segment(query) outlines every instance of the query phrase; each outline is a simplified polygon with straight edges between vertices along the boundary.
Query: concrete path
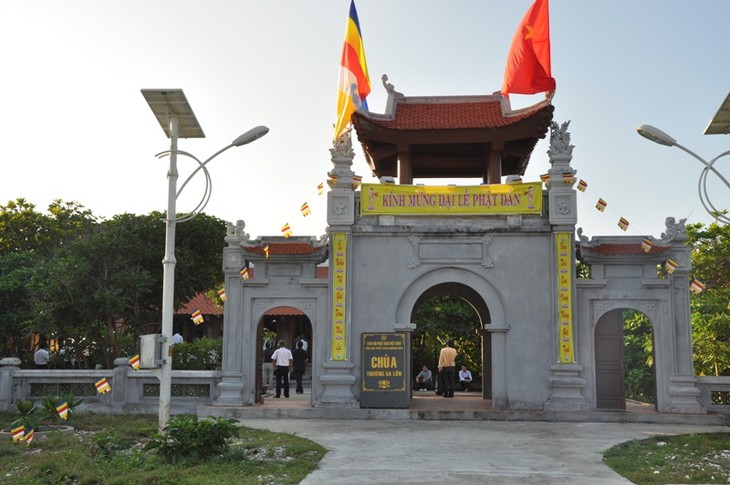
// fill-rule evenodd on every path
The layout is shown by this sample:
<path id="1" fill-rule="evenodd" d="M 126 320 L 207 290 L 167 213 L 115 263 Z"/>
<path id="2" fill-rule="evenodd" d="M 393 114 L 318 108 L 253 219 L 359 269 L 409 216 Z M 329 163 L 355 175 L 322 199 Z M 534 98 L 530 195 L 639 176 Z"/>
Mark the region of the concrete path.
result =
<path id="1" fill-rule="evenodd" d="M 674 425 L 626 423 L 501 422 L 497 421 L 413 421 L 294 419 L 240 419 L 243 426 L 299 435 L 322 444 L 329 450 L 319 468 L 300 483 L 307 485 L 346 483 L 355 485 L 492 484 L 587 484 L 596 485 L 631 484 L 602 464 L 602 452 L 615 444 L 634 439 L 641 439 L 660 434 L 674 434 L 729 431 L 725 426 Z"/>

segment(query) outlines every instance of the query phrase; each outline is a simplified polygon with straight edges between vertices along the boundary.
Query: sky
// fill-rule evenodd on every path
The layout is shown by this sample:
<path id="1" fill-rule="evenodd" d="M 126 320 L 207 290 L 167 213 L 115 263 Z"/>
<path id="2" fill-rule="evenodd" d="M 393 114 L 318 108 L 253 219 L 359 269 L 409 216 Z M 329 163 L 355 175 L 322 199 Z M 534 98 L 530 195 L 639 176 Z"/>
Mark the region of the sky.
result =
<path id="1" fill-rule="evenodd" d="M 281 235 L 281 227 L 288 222 L 295 235 L 321 236 L 326 231 L 326 197 L 316 192 L 333 166 L 330 158 L 340 60 L 350 0 L 279 1 L 227 0 L 132 0 L 103 2 L 88 0 L 7 0 L 0 3 L 0 43 L 3 47 L 0 116 L 2 174 L 0 205 L 22 197 L 43 213 L 54 199 L 78 202 L 101 218 L 123 213 L 145 214 L 166 209 L 168 160 L 154 157 L 170 144 L 139 90 L 182 88 L 207 138 L 179 140 L 179 148 L 204 160 L 251 127 L 266 124 L 271 132 L 251 144 L 229 150 L 210 163 L 213 191 L 205 213 L 229 221 L 244 220 L 251 238 Z M 608 1 L 550 0 L 552 73 L 556 81 L 554 122 L 570 122 L 574 170 L 589 185 L 585 193 L 578 192 L 578 225 L 587 237 L 623 234 L 661 236 L 667 215 L 705 224 L 712 220 L 702 207 L 696 190 L 702 164 L 681 150 L 655 144 L 635 134 L 638 124 L 652 124 L 707 160 L 730 148 L 730 136 L 702 134 L 730 90 L 730 66 L 725 55 L 730 4 L 727 0 L 614 0 Z M 372 87 L 368 102 L 371 113 L 384 113 L 387 96 L 381 82 L 382 74 L 405 96 L 488 95 L 500 90 L 511 39 L 533 0 L 357 0 L 357 7 Z M 547 136 L 535 149 L 523 180 L 536 181 L 549 169 Z M 176 203 L 180 214 L 196 206 L 203 192 L 201 176 L 188 185 Z M 710 181 L 710 198 L 716 206 L 730 208 L 730 190 L 716 181 Z M 356 141 L 353 169 L 366 182 L 376 182 Z M 178 159 L 181 182 L 192 171 L 194 162 Z M 599 196 L 609 204 L 604 213 L 594 209 Z M 631 223 L 626 233 L 616 225 L 622 216 Z M 313 213 L 303 218 L 299 208 L 306 201 Z M 529 105 L 533 100 L 513 97 L 514 106 Z M 719 160 L 717 168 L 726 175 L 727 161 Z"/>

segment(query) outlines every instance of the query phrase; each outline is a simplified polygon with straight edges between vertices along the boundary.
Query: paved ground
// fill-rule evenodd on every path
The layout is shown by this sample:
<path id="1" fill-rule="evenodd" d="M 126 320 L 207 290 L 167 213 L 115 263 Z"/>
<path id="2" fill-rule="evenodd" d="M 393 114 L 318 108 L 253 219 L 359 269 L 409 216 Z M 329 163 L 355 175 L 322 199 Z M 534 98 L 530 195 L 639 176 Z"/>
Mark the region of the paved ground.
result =
<path id="1" fill-rule="evenodd" d="M 368 420 L 284 419 L 255 418 L 239 420 L 245 426 L 295 434 L 314 440 L 329 449 L 319 468 L 300 483 L 307 485 L 336 484 L 340 483 L 377 485 L 442 484 L 581 484 L 631 484 L 602 464 L 602 452 L 615 444 L 633 439 L 641 439 L 658 434 L 729 431 L 729 427 L 628 423 L 578 423 L 479 421 L 390 421 Z"/>

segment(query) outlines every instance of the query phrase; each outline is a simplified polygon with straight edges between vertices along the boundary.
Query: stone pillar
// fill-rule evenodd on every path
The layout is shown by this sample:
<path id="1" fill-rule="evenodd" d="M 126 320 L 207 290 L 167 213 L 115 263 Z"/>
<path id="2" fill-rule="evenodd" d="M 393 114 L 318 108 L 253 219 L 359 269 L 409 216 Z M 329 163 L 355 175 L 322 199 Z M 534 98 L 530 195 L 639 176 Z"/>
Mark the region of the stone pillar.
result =
<path id="1" fill-rule="evenodd" d="M 575 273 L 575 225 L 577 221 L 577 210 L 576 193 L 573 187 L 576 181 L 575 172 L 570 165 L 573 147 L 570 143 L 570 134 L 567 130 L 569 122 L 565 122 L 560 127 L 552 121 L 549 153 L 551 166 L 549 184 L 549 219 L 554 237 L 552 243 L 555 264 L 549 266 L 555 270 L 551 287 L 554 305 L 554 351 L 557 357 L 552 365 L 548 384 L 551 390 L 551 395 L 544 407 L 548 410 L 561 410 L 565 411 L 590 410 L 590 404 L 581 393 L 587 382 L 580 375 L 582 368 L 577 362 L 579 351 L 576 347 L 576 327 L 574 319 L 577 312 L 577 289 Z"/>
<path id="2" fill-rule="evenodd" d="M 672 332 L 671 330 L 673 358 L 670 381 L 668 385 L 670 400 L 668 412 L 677 413 L 706 413 L 698 399 L 701 391 L 697 386 L 697 379 L 694 375 L 693 360 L 692 337 L 689 290 L 689 277 L 691 273 L 691 259 L 690 250 L 686 243 L 688 239 L 684 227 L 684 221 L 674 225 L 674 219 L 670 217 L 667 221 L 667 232 L 672 236 L 670 256 L 679 266 L 669 275 L 670 287 L 670 301 L 672 320 Z"/>
<path id="3" fill-rule="evenodd" d="M 324 320 L 325 327 L 318 333 L 318 355 L 326 355 L 323 372 L 318 378 L 322 389 L 321 395 L 312 396 L 315 407 L 358 408 L 359 402 L 352 393 L 356 378 L 353 372 L 353 338 L 351 320 L 351 301 L 352 295 L 351 280 L 352 230 L 355 214 L 353 172 L 351 167 L 354 156 L 350 132 L 347 131 L 335 141 L 331 152 L 334 168 L 329 174 L 329 185 L 327 217 L 329 227 L 330 251 L 329 256 L 330 264 L 328 306 L 330 312 Z"/>
<path id="4" fill-rule="evenodd" d="M 484 330 L 491 333 L 492 367 L 492 405 L 493 409 L 509 409 L 509 400 L 507 388 L 507 365 L 506 342 L 506 336 L 509 326 L 506 322 L 484 325 Z"/>
<path id="5" fill-rule="evenodd" d="M 222 361 L 221 378 L 217 385 L 218 394 L 214 401 L 215 406 L 240 406 L 253 404 L 253 399 L 246 399 L 243 366 L 243 344 L 241 336 L 243 317 L 243 289 L 240 272 L 244 264 L 243 252 L 239 244 L 249 239 L 245 231 L 245 222 L 238 220 L 235 226 L 229 223 L 225 240 L 228 245 L 223 252 L 223 268 L 227 301 L 224 310 Z"/>
<path id="6" fill-rule="evenodd" d="M 113 360 L 114 368 L 112 372 L 111 393 L 111 404 L 113 412 L 119 412 L 124 411 L 124 407 L 126 403 L 128 383 L 128 375 L 130 367 L 129 358 L 125 357 L 119 357 Z"/>
<path id="7" fill-rule="evenodd" d="M 15 371 L 20 369 L 21 359 L 14 357 L 8 357 L 0 360 L 0 410 L 10 410 L 15 400 L 13 394 L 13 381 Z"/>

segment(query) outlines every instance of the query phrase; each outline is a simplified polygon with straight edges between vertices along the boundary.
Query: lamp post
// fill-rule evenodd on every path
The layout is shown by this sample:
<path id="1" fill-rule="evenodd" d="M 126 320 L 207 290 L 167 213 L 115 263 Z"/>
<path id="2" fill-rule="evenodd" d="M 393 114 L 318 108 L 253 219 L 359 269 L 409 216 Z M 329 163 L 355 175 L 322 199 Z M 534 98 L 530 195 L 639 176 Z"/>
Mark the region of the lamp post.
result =
<path id="1" fill-rule="evenodd" d="M 206 165 L 220 154 L 229 149 L 250 143 L 264 136 L 269 130 L 264 126 L 258 126 L 246 132 L 202 162 L 190 153 L 177 149 L 177 138 L 204 138 L 205 136 L 182 90 L 148 90 L 142 89 L 142 93 L 166 134 L 171 140 L 170 149 L 155 155 L 159 158 L 169 156 L 167 212 L 165 222 L 166 227 L 165 250 L 163 261 L 163 274 L 161 366 L 157 374 L 160 381 L 158 430 L 161 434 L 167 425 L 170 414 L 172 352 L 171 341 L 173 325 L 174 301 L 175 239 L 176 224 L 193 219 L 205 209 L 212 192 L 212 182 Z M 205 177 L 205 190 L 200 202 L 192 211 L 181 217 L 176 216 L 176 201 L 182 191 L 194 176 L 202 170 Z M 198 165 L 177 190 L 177 155 L 186 156 L 196 161 Z"/>
<path id="2" fill-rule="evenodd" d="M 726 155 L 730 155 L 730 150 L 723 152 L 708 162 L 694 152 L 680 144 L 673 138 L 661 130 L 650 125 L 639 125 L 636 130 L 642 136 L 658 144 L 671 147 L 674 146 L 684 151 L 702 163 L 704 166 L 698 182 L 698 192 L 702 205 L 707 212 L 720 223 L 726 224 L 730 223 L 730 219 L 725 210 L 718 209 L 712 203 L 709 198 L 707 190 L 707 177 L 710 172 L 714 173 L 730 190 L 730 183 L 714 166 L 715 162 Z"/>

